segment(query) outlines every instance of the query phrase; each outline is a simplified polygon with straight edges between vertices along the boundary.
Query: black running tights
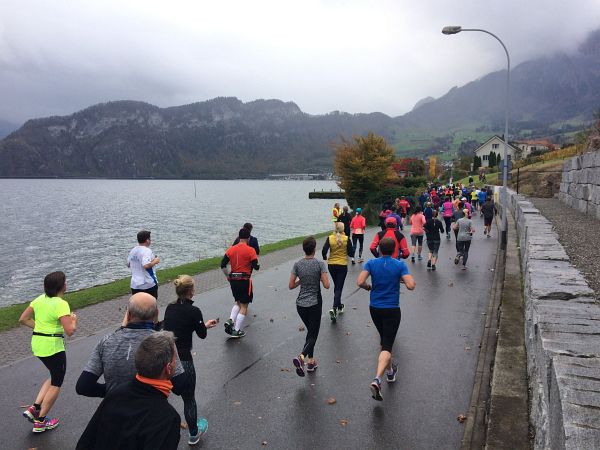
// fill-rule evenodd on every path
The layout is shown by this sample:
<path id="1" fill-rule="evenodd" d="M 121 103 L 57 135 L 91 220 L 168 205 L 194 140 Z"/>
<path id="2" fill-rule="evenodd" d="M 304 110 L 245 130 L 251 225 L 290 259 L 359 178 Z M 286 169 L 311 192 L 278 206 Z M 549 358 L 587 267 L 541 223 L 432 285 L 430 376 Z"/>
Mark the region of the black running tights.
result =
<path id="1" fill-rule="evenodd" d="M 352 243 L 355 250 L 356 250 L 357 246 L 357 240 L 360 245 L 359 250 L 359 258 L 362 257 L 363 248 L 364 240 L 364 234 L 353 234 L 352 237 Z"/>
<path id="2" fill-rule="evenodd" d="M 462 254 L 462 259 L 463 265 L 467 265 L 466 264 L 471 243 L 470 239 L 466 241 L 457 241 L 457 246 L 458 252 L 461 256 Z"/>
<path id="3" fill-rule="evenodd" d="M 334 287 L 334 297 L 333 308 L 341 308 L 342 303 L 341 302 L 342 293 L 346 276 L 348 270 L 347 265 L 329 264 L 328 268 L 333 281 Z"/>
<path id="4" fill-rule="evenodd" d="M 322 302 L 320 299 L 318 304 L 308 307 L 297 306 L 297 311 L 307 330 L 307 333 L 304 347 L 301 354 L 308 358 L 312 358 L 314 353 L 314 349 L 318 336 L 320 328 L 322 311 Z"/>
<path id="5" fill-rule="evenodd" d="M 197 422 L 197 406 L 195 397 L 196 374 L 193 360 L 182 360 L 181 363 L 184 369 L 184 375 L 186 379 L 185 388 L 181 395 L 184 403 L 184 414 L 190 435 L 195 435 L 198 433 Z"/>

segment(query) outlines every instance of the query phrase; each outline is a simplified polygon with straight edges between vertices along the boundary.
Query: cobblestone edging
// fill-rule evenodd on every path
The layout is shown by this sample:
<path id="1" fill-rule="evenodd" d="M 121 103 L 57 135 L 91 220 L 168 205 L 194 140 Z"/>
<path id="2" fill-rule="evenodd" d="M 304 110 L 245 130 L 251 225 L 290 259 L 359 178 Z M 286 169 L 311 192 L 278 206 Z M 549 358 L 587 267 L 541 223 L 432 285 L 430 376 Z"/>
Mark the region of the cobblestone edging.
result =
<path id="1" fill-rule="evenodd" d="M 563 202 L 585 214 L 587 214 L 595 218 L 600 219 L 600 151 L 590 152 L 572 158 L 563 165 L 563 172 L 560 187 L 559 199 Z"/>
<path id="2" fill-rule="evenodd" d="M 527 352 L 527 366 L 531 401 L 530 420 L 535 429 L 535 449 L 600 449 L 600 304 L 580 272 L 572 265 L 551 224 L 527 198 L 509 190 L 509 206 L 515 218 L 520 246 L 525 300 L 525 341 Z"/>

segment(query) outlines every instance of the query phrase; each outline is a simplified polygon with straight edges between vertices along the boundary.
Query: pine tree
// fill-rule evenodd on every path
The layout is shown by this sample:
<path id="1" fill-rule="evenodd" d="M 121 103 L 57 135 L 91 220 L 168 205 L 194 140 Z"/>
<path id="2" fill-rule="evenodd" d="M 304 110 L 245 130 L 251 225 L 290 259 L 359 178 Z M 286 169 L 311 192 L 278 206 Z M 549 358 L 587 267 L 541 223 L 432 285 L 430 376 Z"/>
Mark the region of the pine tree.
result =
<path id="1" fill-rule="evenodd" d="M 492 152 L 490 152 L 488 159 L 488 164 L 490 168 L 491 168 L 495 167 L 497 163 L 496 154 L 493 150 Z"/>

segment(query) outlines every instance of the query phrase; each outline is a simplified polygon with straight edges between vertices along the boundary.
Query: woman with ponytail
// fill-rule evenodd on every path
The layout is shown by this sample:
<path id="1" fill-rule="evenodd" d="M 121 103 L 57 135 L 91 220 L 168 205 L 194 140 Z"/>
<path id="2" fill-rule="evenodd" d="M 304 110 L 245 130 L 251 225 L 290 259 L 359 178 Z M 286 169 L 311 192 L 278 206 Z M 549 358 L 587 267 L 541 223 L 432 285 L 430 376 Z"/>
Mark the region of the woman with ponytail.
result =
<path id="1" fill-rule="evenodd" d="M 343 314 L 344 310 L 344 306 L 341 302 L 342 291 L 347 273 L 348 257 L 354 257 L 354 249 L 349 238 L 344 232 L 344 225 L 341 221 L 334 224 L 334 231 L 326 240 L 322 250 L 323 260 L 328 260 L 327 255 L 329 251 L 328 269 L 333 281 L 334 287 L 334 296 L 333 307 L 329 312 L 332 322 L 336 322 L 338 313 Z"/>
<path id="2" fill-rule="evenodd" d="M 199 338 L 205 339 L 207 335 L 207 329 L 215 327 L 219 321 L 213 319 L 204 323 L 202 313 L 199 308 L 193 305 L 193 297 L 195 293 L 195 281 L 190 275 L 180 275 L 174 282 L 177 300 L 168 305 L 165 312 L 163 328 L 174 333 L 176 340 L 176 347 L 185 372 L 186 384 L 185 389 L 181 394 L 184 404 L 184 414 L 188 426 L 189 436 L 188 445 L 198 444 L 201 435 L 205 433 L 209 425 L 205 418 L 197 419 L 197 407 L 195 397 L 196 374 L 191 351 L 193 334 L 196 333 Z"/>

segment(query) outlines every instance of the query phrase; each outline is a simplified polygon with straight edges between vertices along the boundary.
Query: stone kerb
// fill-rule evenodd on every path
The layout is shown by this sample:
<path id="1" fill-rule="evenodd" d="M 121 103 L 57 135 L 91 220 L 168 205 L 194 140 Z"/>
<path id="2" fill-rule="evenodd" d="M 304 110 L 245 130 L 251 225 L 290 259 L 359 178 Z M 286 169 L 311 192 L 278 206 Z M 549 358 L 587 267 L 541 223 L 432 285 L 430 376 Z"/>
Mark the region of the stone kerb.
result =
<path id="1" fill-rule="evenodd" d="M 531 401 L 530 419 L 535 429 L 535 449 L 567 449 L 600 448 L 600 305 L 580 272 L 570 264 L 569 259 L 550 223 L 526 198 L 509 190 L 509 205 L 516 222 L 520 248 L 524 287 L 525 309 L 525 338 Z M 580 167 L 595 163 L 595 156 L 565 163 L 570 167 Z"/>
<path id="2" fill-rule="evenodd" d="M 572 158 L 564 163 L 559 195 L 559 200 L 567 205 L 593 217 L 600 219 L 600 151 L 590 152 Z"/>

